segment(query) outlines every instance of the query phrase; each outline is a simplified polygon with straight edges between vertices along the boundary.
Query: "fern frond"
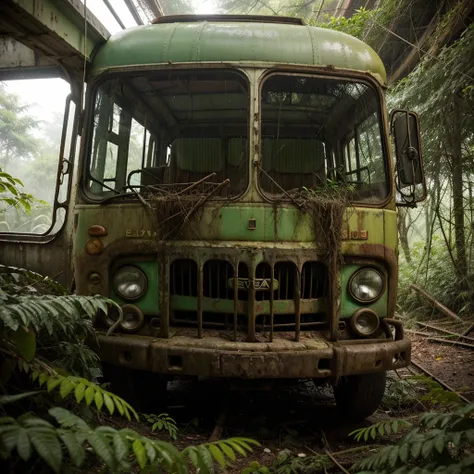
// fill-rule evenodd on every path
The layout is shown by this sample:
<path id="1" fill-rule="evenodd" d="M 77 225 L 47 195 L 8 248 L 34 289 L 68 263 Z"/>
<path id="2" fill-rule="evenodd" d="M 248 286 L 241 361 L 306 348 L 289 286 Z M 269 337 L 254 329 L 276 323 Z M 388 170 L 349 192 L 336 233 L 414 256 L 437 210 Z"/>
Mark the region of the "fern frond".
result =
<path id="1" fill-rule="evenodd" d="M 24 416 L 17 419 L 9 418 L 0 418 L 0 451 L 3 459 L 11 459 L 15 451 L 24 461 L 28 461 L 35 452 L 56 473 L 64 472 L 64 465 L 67 460 L 79 469 L 84 464 L 88 452 L 84 446 L 87 441 L 91 451 L 112 472 L 133 472 L 137 467 L 141 470 L 159 469 L 179 474 L 189 474 L 189 465 L 186 459 L 190 459 L 193 467 L 198 467 L 201 474 L 212 474 L 214 461 L 224 467 L 226 465 L 222 445 L 236 443 L 248 452 L 251 444 L 258 445 L 255 441 L 244 438 L 239 438 L 186 448 L 183 452 L 179 452 L 172 444 L 159 440 L 147 438 L 128 428 L 118 430 L 107 426 L 92 428 L 82 419 L 69 411 L 59 407 L 49 409 L 49 414 L 57 422 L 56 426 L 40 418 L 29 416 Z"/>
<path id="2" fill-rule="evenodd" d="M 8 302 L 0 307 L 0 324 L 9 331 L 17 331 L 19 327 L 33 327 L 37 332 L 46 331 L 51 336 L 58 331 L 72 337 L 80 330 L 81 334 L 86 333 L 93 335 L 92 321 L 100 311 L 108 312 L 108 305 L 116 305 L 113 301 L 101 296 L 56 296 L 46 295 L 44 296 L 32 296 L 11 298 Z"/>
<path id="3" fill-rule="evenodd" d="M 67 290 L 60 283 L 48 277 L 27 269 L 4 265 L 0 265 L 0 282 L 3 290 L 8 294 L 13 296 L 17 296 L 20 294 L 38 294 L 46 292 L 53 295 L 67 295 Z"/>
<path id="4" fill-rule="evenodd" d="M 61 399 L 66 399 L 74 397 L 76 403 L 85 403 L 87 406 L 94 405 L 100 413 L 105 405 L 105 407 L 111 415 L 117 412 L 131 421 L 132 416 L 138 421 L 139 417 L 134 408 L 126 401 L 113 393 L 106 390 L 99 385 L 86 379 L 74 376 L 64 376 L 57 373 L 51 375 L 44 372 L 36 371 L 32 371 L 31 376 L 34 381 L 38 381 L 40 387 L 46 386 L 47 392 L 50 393 L 54 391 L 58 392 Z"/>
<path id="5" fill-rule="evenodd" d="M 403 419 L 392 420 L 384 421 L 374 424 L 368 427 L 364 427 L 353 431 L 348 436 L 353 436 L 356 441 L 360 441 L 362 439 L 367 442 L 369 438 L 375 440 L 377 436 L 383 436 L 391 434 L 391 433 L 396 434 L 401 430 L 412 428 L 412 424 L 408 422 Z"/>
<path id="6" fill-rule="evenodd" d="M 190 446 L 184 449 L 182 454 L 190 460 L 193 466 L 201 472 L 212 472 L 214 460 L 224 469 L 228 464 L 230 459 L 231 463 L 236 460 L 236 454 L 246 457 L 252 450 L 251 445 L 256 446 L 261 446 L 257 441 L 247 438 L 237 437 L 225 440 L 208 443 L 196 446 Z"/>
<path id="7" fill-rule="evenodd" d="M 474 445 L 474 403 L 459 408 L 451 413 L 427 413 L 422 416 L 419 428 L 414 428 L 401 439 L 396 445 L 388 446 L 371 456 L 362 460 L 353 467 L 356 472 L 364 471 L 393 473 L 402 474 L 443 472 L 456 473 L 468 472 L 463 468 L 474 463 L 474 459 L 463 460 L 459 462 L 460 453 L 464 452 L 466 447 L 470 451 Z"/>

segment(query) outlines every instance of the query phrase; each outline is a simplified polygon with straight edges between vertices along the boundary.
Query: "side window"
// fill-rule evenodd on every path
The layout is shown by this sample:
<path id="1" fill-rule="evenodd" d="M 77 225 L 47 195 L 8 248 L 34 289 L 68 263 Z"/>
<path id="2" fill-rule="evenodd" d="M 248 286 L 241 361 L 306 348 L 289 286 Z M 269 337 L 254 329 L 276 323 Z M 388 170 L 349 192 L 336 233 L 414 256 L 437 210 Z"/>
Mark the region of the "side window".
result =
<path id="1" fill-rule="evenodd" d="M 117 98 L 114 89 L 114 82 L 108 82 L 101 86 L 95 100 L 93 137 L 92 138 L 91 163 L 89 177 L 89 188 L 95 193 L 118 193 L 131 191 L 129 186 L 137 186 L 141 184 L 141 169 L 154 165 L 153 155 L 154 141 L 150 132 L 145 126 L 147 117 L 127 100 Z"/>
<path id="2" fill-rule="evenodd" d="M 377 114 L 373 114 L 366 119 L 362 124 L 356 126 L 344 148 L 345 173 L 347 182 L 362 186 L 385 181 L 385 176 L 384 163 L 382 155 L 382 146 L 379 121 Z"/>
<path id="3" fill-rule="evenodd" d="M 127 172 L 127 176 L 130 176 L 130 185 L 140 185 L 140 175 L 138 172 L 131 174 L 133 171 L 137 171 L 147 166 L 146 165 L 148 150 L 147 138 L 151 137 L 147 132 L 144 126 L 139 123 L 134 119 L 132 119 L 130 138 L 128 153 Z"/>
<path id="4" fill-rule="evenodd" d="M 61 228 L 64 220 L 72 174 L 72 160 L 75 147 L 75 105 L 67 99 L 70 93 L 70 84 L 64 80 L 58 78 L 11 80 L 0 82 L 0 168 L 3 174 L 2 182 L 6 179 L 14 179 L 14 187 L 0 187 L 0 233 L 53 234 Z M 66 127 L 63 133 L 64 123 Z"/>

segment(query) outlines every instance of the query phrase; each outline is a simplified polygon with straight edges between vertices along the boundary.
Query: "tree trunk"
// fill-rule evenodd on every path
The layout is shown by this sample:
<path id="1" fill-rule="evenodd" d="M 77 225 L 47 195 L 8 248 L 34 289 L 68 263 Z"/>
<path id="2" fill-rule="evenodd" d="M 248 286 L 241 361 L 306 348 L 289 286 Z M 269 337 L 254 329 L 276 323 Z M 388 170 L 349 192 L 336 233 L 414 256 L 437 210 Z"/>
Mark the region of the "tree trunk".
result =
<path id="1" fill-rule="evenodd" d="M 453 172 L 452 177 L 453 212 L 454 222 L 454 232 L 456 252 L 456 269 L 459 285 L 461 289 L 467 289 L 467 283 L 468 270 L 465 241 L 465 224 L 463 192 L 463 168 L 462 145 L 462 111 L 459 103 L 460 99 L 455 95 L 453 102 L 453 108 L 450 121 L 451 127 L 447 130 L 449 138 Z"/>
<path id="2" fill-rule="evenodd" d="M 408 239 L 408 229 L 406 223 L 407 212 L 404 208 L 400 208 L 398 215 L 398 225 L 399 239 L 400 243 L 405 259 L 408 264 L 411 264 L 412 262 Z"/>

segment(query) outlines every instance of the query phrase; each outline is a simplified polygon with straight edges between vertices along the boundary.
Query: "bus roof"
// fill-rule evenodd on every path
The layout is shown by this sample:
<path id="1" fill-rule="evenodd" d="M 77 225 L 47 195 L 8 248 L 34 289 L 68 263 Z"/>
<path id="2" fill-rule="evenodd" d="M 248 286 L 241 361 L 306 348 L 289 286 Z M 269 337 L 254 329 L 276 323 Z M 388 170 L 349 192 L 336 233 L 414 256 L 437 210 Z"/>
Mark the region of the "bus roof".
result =
<path id="1" fill-rule="evenodd" d="M 111 36 L 107 42 L 101 46 L 93 60 L 91 70 L 94 75 L 110 68 L 158 64 L 204 62 L 252 62 L 278 64 L 293 64 L 330 67 L 369 72 L 376 76 L 382 83 L 386 83 L 386 74 L 384 66 L 380 58 L 371 47 L 359 40 L 342 32 L 305 25 L 298 21 L 275 21 L 275 17 L 269 17 L 268 21 L 262 18 L 228 17 L 194 17 L 185 16 L 169 18 L 161 17 L 154 24 L 127 29 Z"/>

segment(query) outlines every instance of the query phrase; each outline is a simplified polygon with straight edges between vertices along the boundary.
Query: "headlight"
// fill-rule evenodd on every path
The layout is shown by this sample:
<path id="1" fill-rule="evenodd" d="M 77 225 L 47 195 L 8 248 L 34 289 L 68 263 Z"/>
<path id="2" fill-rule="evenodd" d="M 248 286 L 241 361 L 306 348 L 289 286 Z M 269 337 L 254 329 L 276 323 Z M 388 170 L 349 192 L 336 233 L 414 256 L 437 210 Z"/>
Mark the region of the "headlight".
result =
<path id="1" fill-rule="evenodd" d="M 120 323 L 120 327 L 125 331 L 130 332 L 134 332 L 139 330 L 143 326 L 144 320 L 144 315 L 140 308 L 135 305 L 130 304 L 126 304 L 121 307 L 123 314 L 122 319 Z M 114 306 L 104 318 L 104 321 L 109 328 L 118 322 L 119 318 L 119 313 Z"/>
<path id="2" fill-rule="evenodd" d="M 123 319 L 120 325 L 123 330 L 130 332 L 136 331 L 141 328 L 144 322 L 144 315 L 140 308 L 134 305 L 128 304 L 123 306 L 122 305 L 123 315 Z"/>
<path id="3" fill-rule="evenodd" d="M 351 324 L 352 328 L 356 333 L 357 335 L 365 337 L 369 336 L 375 333 L 379 327 L 380 323 L 379 318 L 375 312 L 369 309 L 361 309 L 354 313 L 351 319 Z"/>
<path id="4" fill-rule="evenodd" d="M 369 303 L 375 301 L 382 295 L 384 288 L 384 279 L 381 274 L 377 270 L 370 268 L 363 268 L 365 269 L 358 270 L 352 277 L 349 283 L 349 290 L 352 296 L 358 301 L 364 303 Z"/>
<path id="5" fill-rule="evenodd" d="M 126 266 L 118 270 L 115 274 L 113 282 L 116 293 L 121 297 L 128 300 L 134 300 L 139 298 L 145 293 L 147 285 L 147 279 L 143 272 L 137 268 L 132 266 Z"/>

